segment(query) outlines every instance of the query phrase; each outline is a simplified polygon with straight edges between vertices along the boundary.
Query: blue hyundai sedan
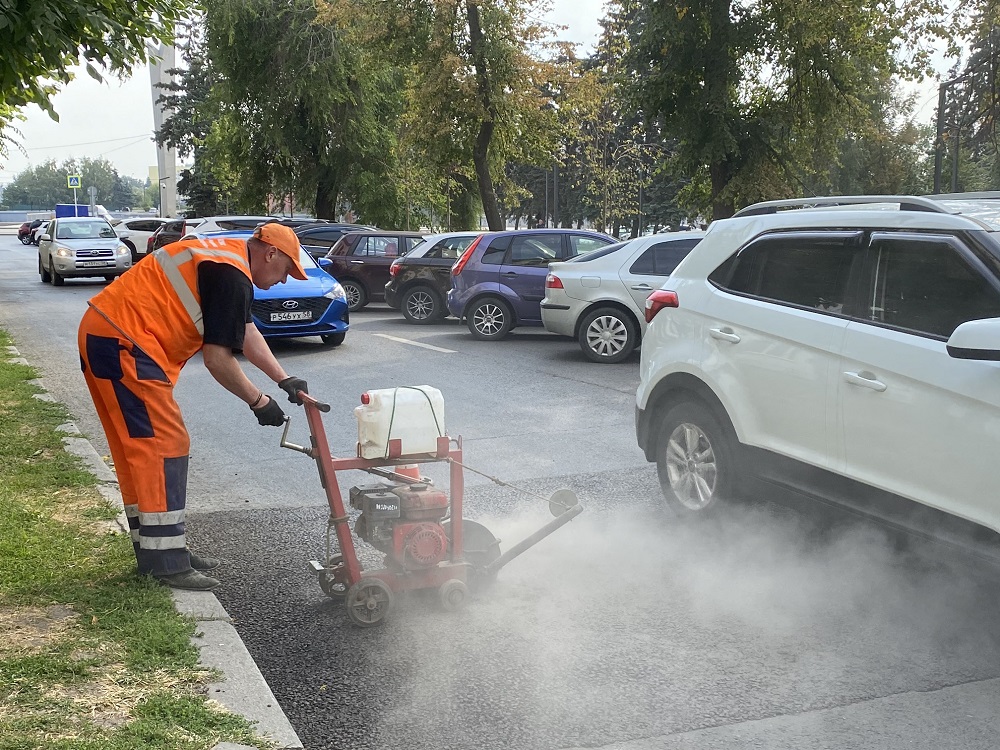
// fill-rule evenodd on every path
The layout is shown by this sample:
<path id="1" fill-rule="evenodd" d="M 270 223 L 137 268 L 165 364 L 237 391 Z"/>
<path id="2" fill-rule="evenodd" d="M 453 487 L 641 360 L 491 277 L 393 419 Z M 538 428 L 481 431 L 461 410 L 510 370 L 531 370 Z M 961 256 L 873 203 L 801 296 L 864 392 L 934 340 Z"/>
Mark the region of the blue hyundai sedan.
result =
<path id="1" fill-rule="evenodd" d="M 340 283 L 300 247 L 300 261 L 309 279 L 301 280 L 290 277 L 283 283 L 276 284 L 266 291 L 254 286 L 254 298 L 251 308 L 252 319 L 265 338 L 320 336 L 324 344 L 335 347 L 343 343 L 349 328 L 349 316 L 346 295 Z M 189 234 L 184 238 L 224 238 L 249 239 L 252 233 L 248 231 L 226 231 L 220 232 Z"/>

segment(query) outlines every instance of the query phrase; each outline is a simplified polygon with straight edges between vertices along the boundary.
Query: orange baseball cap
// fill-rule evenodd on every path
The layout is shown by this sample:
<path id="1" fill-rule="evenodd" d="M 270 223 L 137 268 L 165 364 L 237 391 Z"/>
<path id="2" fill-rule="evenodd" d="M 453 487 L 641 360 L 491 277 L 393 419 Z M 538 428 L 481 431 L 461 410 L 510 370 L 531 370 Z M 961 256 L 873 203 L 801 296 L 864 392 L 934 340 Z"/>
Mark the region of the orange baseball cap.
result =
<path id="1" fill-rule="evenodd" d="M 293 267 L 289 274 L 300 280 L 307 280 L 307 276 L 300 260 L 300 242 L 292 229 L 276 222 L 270 222 L 257 227 L 253 233 L 253 237 L 279 250 L 293 261 Z"/>

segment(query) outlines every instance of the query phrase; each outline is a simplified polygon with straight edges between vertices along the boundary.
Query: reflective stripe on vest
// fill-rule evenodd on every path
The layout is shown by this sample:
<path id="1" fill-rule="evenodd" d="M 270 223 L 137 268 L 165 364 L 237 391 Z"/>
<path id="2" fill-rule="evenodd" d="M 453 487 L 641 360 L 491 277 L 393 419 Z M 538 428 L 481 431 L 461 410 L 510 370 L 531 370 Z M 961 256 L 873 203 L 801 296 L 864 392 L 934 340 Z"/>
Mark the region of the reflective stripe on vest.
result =
<path id="1" fill-rule="evenodd" d="M 194 249 L 190 247 L 171 255 L 161 247 L 151 255 L 157 262 L 199 334 L 204 336 L 204 326 L 201 307 L 193 292 L 185 280 L 180 270 L 182 265 L 193 260 L 196 254 Z M 230 251 L 210 249 L 206 246 L 220 247 L 216 240 L 205 240 L 203 247 L 198 248 L 197 255 L 208 258 L 225 258 L 236 262 L 249 273 L 249 264 L 244 256 Z"/>

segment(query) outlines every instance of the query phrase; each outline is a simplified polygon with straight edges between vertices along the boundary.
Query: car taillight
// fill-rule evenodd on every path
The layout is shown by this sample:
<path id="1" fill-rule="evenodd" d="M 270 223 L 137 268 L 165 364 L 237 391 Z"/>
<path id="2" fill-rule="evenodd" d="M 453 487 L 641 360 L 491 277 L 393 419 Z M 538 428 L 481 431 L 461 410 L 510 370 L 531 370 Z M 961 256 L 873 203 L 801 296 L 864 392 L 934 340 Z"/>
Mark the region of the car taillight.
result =
<path id="1" fill-rule="evenodd" d="M 657 290 L 648 296 L 645 302 L 644 316 L 647 323 L 650 323 L 660 310 L 668 307 L 673 308 L 679 307 L 679 302 L 677 294 L 673 291 L 661 290 Z"/>
<path id="2" fill-rule="evenodd" d="M 458 276 L 466 265 L 475 249 L 484 235 L 481 235 L 472 242 L 459 259 L 451 268 L 451 276 Z"/>
<path id="3" fill-rule="evenodd" d="M 563 289 L 564 287 L 562 282 L 560 278 L 553 273 L 549 273 L 546 277 L 545 286 L 548 289 Z"/>
<path id="4" fill-rule="evenodd" d="M 396 277 L 399 271 L 399 260 L 393 261 L 389 268 L 390 277 Z"/>
<path id="5" fill-rule="evenodd" d="M 151 253 L 153 249 L 154 237 L 155 236 L 150 236 L 147 240 L 147 244 L 146 249 L 147 253 Z"/>

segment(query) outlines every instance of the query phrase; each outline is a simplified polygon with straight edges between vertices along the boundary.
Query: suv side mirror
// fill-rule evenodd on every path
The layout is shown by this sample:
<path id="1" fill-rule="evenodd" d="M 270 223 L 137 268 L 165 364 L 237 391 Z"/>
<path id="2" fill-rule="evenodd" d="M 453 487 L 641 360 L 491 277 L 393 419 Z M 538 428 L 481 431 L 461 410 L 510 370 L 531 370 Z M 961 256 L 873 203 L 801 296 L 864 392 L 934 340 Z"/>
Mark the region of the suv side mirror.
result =
<path id="1" fill-rule="evenodd" d="M 949 355 L 954 358 L 989 361 L 1000 361 L 1000 317 L 970 321 L 958 326 L 947 341 L 947 350 Z"/>

